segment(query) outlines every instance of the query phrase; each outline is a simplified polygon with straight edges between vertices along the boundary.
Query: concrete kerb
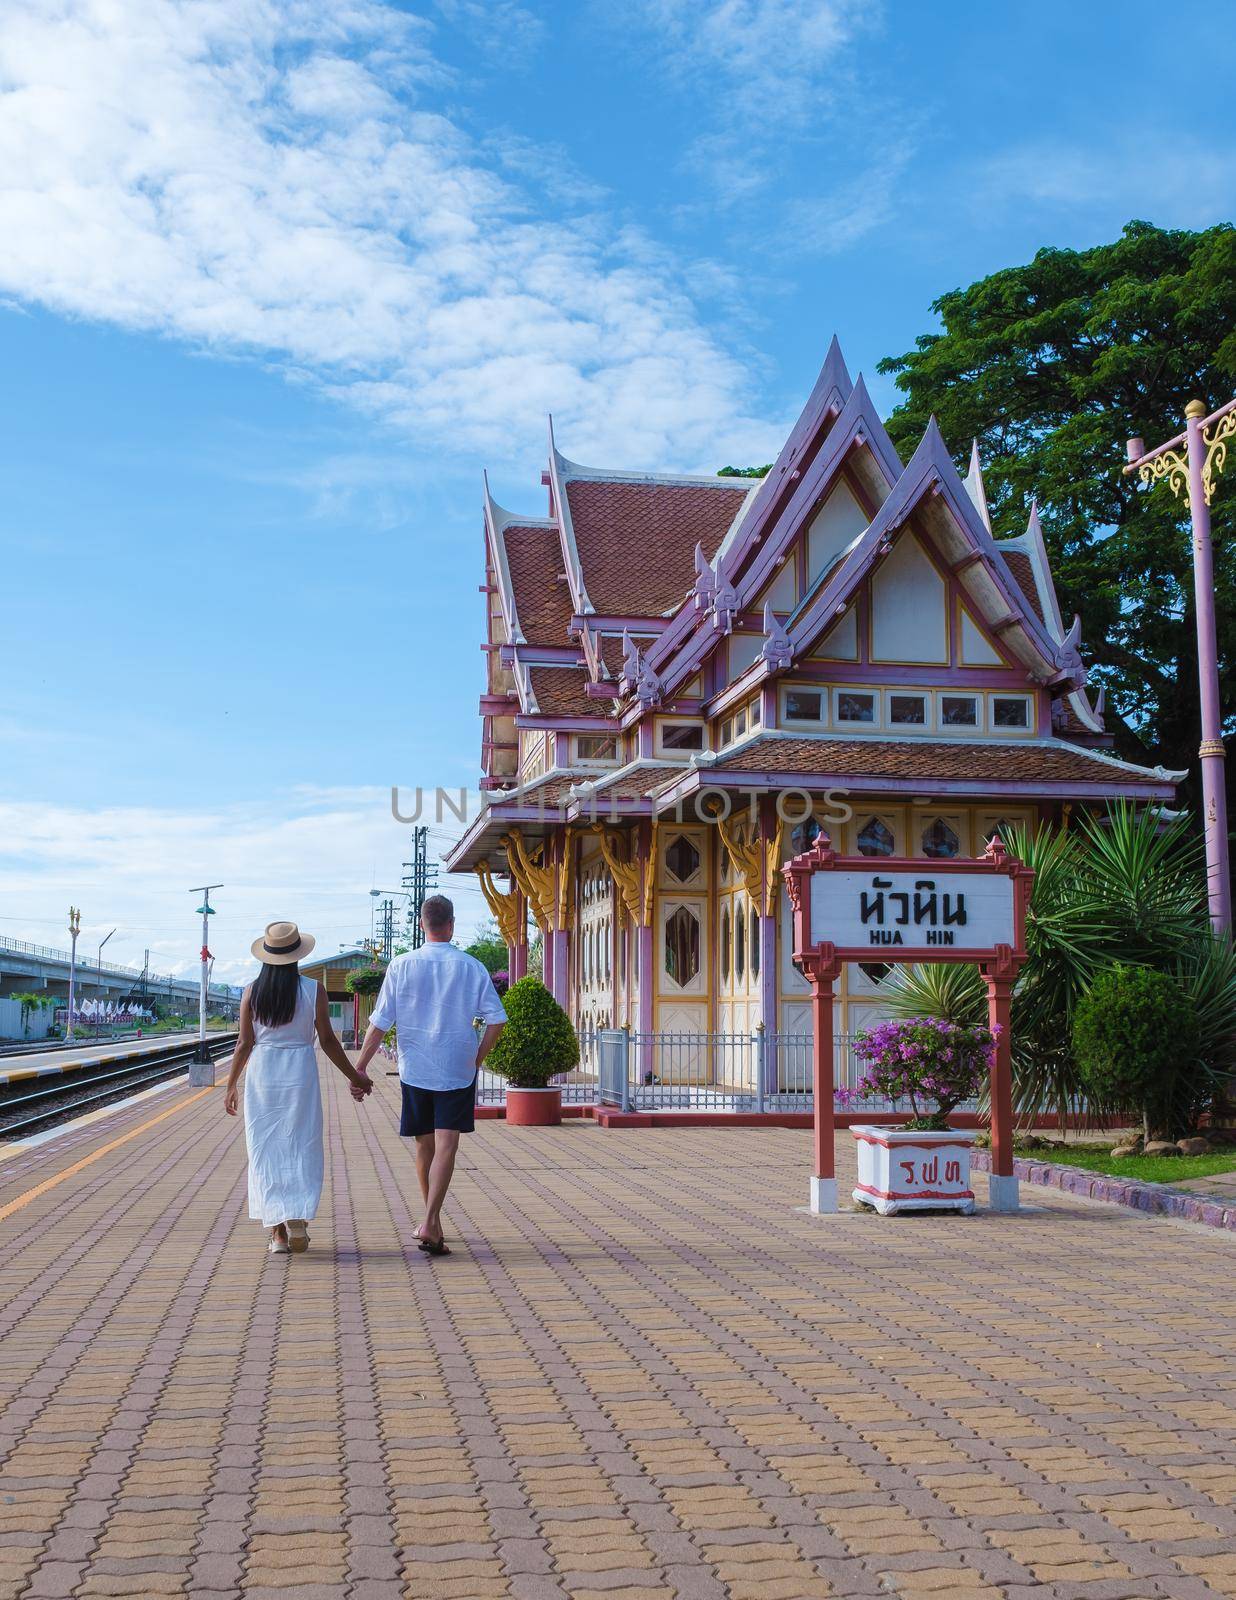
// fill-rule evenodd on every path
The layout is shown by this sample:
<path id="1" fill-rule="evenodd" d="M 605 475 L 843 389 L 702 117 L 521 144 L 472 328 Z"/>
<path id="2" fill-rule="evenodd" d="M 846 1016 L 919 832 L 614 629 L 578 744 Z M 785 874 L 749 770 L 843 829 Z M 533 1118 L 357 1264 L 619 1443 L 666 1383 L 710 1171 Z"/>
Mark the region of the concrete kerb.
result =
<path id="1" fill-rule="evenodd" d="M 1112 1177 L 1083 1168 L 1015 1157 L 1014 1176 L 1027 1183 L 1054 1188 L 1079 1198 L 1097 1200 L 1154 1215 L 1236 1232 L 1236 1207 L 1157 1184 L 1126 1178 Z M 972 1169 L 990 1173 L 990 1151 L 974 1150 L 971 1157 Z"/>

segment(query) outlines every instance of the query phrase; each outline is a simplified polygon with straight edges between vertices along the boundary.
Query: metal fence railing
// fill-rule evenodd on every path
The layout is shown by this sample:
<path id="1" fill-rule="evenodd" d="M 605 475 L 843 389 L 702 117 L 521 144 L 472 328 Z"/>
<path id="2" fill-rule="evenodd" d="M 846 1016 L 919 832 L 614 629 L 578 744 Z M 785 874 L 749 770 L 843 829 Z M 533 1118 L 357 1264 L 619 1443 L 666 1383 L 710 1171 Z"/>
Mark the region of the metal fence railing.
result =
<path id="1" fill-rule="evenodd" d="M 628 1111 L 681 1109 L 766 1112 L 810 1111 L 813 1104 L 813 1043 L 811 1034 L 780 1034 L 759 1029 L 752 1033 L 642 1032 L 626 1029 L 580 1030 L 580 1066 L 552 1081 L 563 1089 L 563 1103 L 611 1105 Z M 834 1081 L 839 1089 L 853 1089 L 864 1072 L 851 1035 L 838 1035 L 834 1042 Z M 478 1078 L 478 1102 L 500 1105 L 505 1097 L 505 1080 L 483 1068 Z M 910 1109 L 906 1105 L 890 1100 L 867 1100 L 860 1108 L 874 1112 Z"/>

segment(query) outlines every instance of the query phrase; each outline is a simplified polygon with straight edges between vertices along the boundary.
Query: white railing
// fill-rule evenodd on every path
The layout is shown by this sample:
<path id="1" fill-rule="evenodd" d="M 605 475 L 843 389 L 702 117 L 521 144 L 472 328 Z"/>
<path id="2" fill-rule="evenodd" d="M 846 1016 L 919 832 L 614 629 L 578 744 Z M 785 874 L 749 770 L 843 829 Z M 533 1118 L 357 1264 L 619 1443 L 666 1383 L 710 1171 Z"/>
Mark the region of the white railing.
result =
<path id="1" fill-rule="evenodd" d="M 551 1080 L 562 1088 L 564 1103 L 607 1104 L 626 1110 L 684 1109 L 764 1112 L 809 1111 L 813 1104 L 813 1042 L 810 1034 L 777 1034 L 758 1029 L 754 1033 L 641 1032 L 625 1029 L 580 1030 L 580 1064 L 574 1071 Z M 836 1035 L 834 1042 L 834 1081 L 839 1089 L 853 1089 L 863 1073 L 863 1065 L 855 1053 L 853 1035 Z M 478 1102 L 501 1104 L 505 1095 L 505 1080 L 483 1068 L 478 1079 Z M 863 1101 L 862 1108 L 873 1112 L 908 1109 L 890 1100 Z"/>

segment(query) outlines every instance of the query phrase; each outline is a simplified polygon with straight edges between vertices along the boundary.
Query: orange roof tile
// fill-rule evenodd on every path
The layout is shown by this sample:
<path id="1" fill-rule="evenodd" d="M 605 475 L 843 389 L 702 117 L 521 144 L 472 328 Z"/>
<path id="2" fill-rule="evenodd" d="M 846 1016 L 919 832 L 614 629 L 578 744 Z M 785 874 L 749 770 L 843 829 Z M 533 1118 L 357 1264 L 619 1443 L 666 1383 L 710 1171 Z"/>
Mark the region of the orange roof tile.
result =
<path id="1" fill-rule="evenodd" d="M 724 772 L 783 772 L 842 778 L 912 778 L 930 782 L 949 779 L 991 782 L 1110 783 L 1114 791 L 1132 785 L 1169 786 L 1171 781 L 1145 769 L 1119 767 L 1075 747 L 1050 748 L 1040 743 L 942 743 L 929 740 L 839 740 L 772 737 L 756 741 L 704 769 L 703 775 Z"/>
<path id="2" fill-rule="evenodd" d="M 568 644 L 567 631 L 573 609 L 569 586 L 558 578 L 564 566 L 558 529 L 510 524 L 502 532 L 514 594 L 515 608 L 524 637 L 529 643 L 562 646 Z"/>
<path id="3" fill-rule="evenodd" d="M 694 548 L 698 541 L 710 560 L 742 504 L 750 484 L 734 489 L 697 485 L 581 478 L 568 480 L 565 489 L 585 587 L 595 609 L 602 615 L 659 617 L 679 606 L 694 580 Z"/>
<path id="4" fill-rule="evenodd" d="M 1037 588 L 1033 566 L 1030 557 L 1022 551 L 1015 550 L 1001 553 L 1014 581 L 1025 597 L 1034 615 L 1041 624 L 1045 622 L 1044 612 Z"/>
<path id="5" fill-rule="evenodd" d="M 610 709 L 607 701 L 588 699 L 585 694 L 585 687 L 589 680 L 583 668 L 565 667 L 531 666 L 529 676 L 539 709 L 542 714 L 560 716 L 606 716 Z"/>

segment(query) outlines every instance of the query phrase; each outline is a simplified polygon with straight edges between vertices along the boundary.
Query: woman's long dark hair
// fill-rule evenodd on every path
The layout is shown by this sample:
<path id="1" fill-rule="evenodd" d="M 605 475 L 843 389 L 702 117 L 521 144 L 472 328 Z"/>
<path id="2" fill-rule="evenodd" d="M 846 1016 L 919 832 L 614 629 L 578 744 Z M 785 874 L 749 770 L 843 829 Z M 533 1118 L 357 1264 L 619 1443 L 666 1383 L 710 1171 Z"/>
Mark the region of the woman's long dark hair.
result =
<path id="1" fill-rule="evenodd" d="M 264 963 L 258 976 L 250 987 L 249 996 L 251 1014 L 254 1020 L 270 1027 L 279 1027 L 291 1022 L 295 1013 L 299 992 L 299 977 L 298 966 L 295 962 L 280 965 Z"/>

